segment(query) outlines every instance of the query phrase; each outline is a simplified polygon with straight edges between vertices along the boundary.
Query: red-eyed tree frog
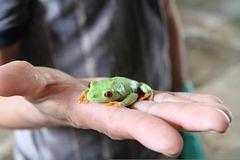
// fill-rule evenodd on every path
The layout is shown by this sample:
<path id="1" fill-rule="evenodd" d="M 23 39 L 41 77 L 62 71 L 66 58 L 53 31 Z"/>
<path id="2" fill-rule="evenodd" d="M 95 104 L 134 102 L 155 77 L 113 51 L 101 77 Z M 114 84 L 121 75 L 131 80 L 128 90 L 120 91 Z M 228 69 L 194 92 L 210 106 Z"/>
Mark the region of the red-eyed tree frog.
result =
<path id="1" fill-rule="evenodd" d="M 94 80 L 89 83 L 88 87 L 82 94 L 78 100 L 81 103 L 96 102 L 100 102 L 107 103 L 107 105 L 122 106 L 128 106 L 139 100 L 152 100 L 153 96 L 153 89 L 148 85 L 142 82 L 138 82 L 124 77 L 111 77 L 113 78 L 109 78 L 97 81 Z"/>

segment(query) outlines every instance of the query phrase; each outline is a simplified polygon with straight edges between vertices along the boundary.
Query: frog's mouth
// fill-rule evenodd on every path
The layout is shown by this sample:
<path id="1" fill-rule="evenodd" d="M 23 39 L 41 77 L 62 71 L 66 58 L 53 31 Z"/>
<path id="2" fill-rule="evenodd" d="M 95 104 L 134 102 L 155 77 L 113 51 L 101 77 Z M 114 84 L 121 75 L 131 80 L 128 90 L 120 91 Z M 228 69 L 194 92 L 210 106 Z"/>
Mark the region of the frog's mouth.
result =
<path id="1" fill-rule="evenodd" d="M 121 99 L 106 99 L 96 98 L 92 98 L 88 101 L 94 102 L 98 102 L 103 103 L 114 101 L 121 101 Z"/>

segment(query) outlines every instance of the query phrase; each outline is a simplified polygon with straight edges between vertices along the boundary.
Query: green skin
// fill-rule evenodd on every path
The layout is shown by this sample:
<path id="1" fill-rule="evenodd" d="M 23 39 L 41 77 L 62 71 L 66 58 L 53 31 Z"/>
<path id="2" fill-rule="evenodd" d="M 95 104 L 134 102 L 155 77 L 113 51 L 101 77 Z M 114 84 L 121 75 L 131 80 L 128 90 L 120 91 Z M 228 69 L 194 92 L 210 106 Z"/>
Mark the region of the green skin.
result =
<path id="1" fill-rule="evenodd" d="M 112 77 L 114 78 L 110 78 L 98 81 L 91 81 L 89 85 L 87 96 L 87 100 L 91 102 L 106 102 L 119 101 L 123 106 L 127 106 L 132 104 L 137 101 L 139 96 L 137 92 L 137 91 L 140 87 L 141 91 L 141 92 L 146 93 L 152 95 L 153 93 L 153 89 L 152 91 L 151 87 L 144 83 L 133 80 L 123 77 Z"/>

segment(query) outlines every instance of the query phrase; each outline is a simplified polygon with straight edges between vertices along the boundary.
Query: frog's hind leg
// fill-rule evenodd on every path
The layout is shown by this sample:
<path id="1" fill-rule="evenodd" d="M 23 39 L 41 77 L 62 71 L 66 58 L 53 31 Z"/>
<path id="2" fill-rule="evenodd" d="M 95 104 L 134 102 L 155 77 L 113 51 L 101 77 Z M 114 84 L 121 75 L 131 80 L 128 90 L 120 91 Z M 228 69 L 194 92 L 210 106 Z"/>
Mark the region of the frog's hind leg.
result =
<path id="1" fill-rule="evenodd" d="M 138 99 L 139 101 L 146 100 L 153 100 L 153 91 L 151 87 L 144 83 L 140 82 L 139 85 L 138 89 L 137 90 L 138 96 L 139 94 L 139 99 Z"/>
<path id="2" fill-rule="evenodd" d="M 137 93 L 132 93 L 130 94 L 124 99 L 120 102 L 118 101 L 111 101 L 106 104 L 106 105 L 111 106 L 115 106 L 120 107 L 121 106 L 125 106 L 125 107 L 130 105 L 137 101 L 138 95 Z"/>
<path id="3" fill-rule="evenodd" d="M 83 91 L 81 95 L 80 96 L 77 101 L 78 103 L 82 103 L 87 104 L 89 102 L 87 98 L 88 89 L 84 91 Z"/>
<path id="4" fill-rule="evenodd" d="M 132 93 L 130 94 L 121 102 L 124 106 L 128 106 L 132 104 L 137 101 L 138 97 L 139 97 L 137 93 Z"/>

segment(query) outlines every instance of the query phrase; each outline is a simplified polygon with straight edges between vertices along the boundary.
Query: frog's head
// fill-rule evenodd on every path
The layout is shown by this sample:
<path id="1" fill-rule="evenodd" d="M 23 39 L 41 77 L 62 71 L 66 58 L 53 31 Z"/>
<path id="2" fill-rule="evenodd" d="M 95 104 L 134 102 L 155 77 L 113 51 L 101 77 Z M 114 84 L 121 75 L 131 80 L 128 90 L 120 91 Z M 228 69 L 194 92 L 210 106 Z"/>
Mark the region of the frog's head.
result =
<path id="1" fill-rule="evenodd" d="M 89 89 L 88 93 L 87 98 L 89 101 L 100 102 L 106 102 L 113 101 L 117 100 L 121 98 L 121 95 L 115 89 L 113 82 L 108 80 L 102 80 L 98 81 L 91 81 L 89 84 Z"/>

